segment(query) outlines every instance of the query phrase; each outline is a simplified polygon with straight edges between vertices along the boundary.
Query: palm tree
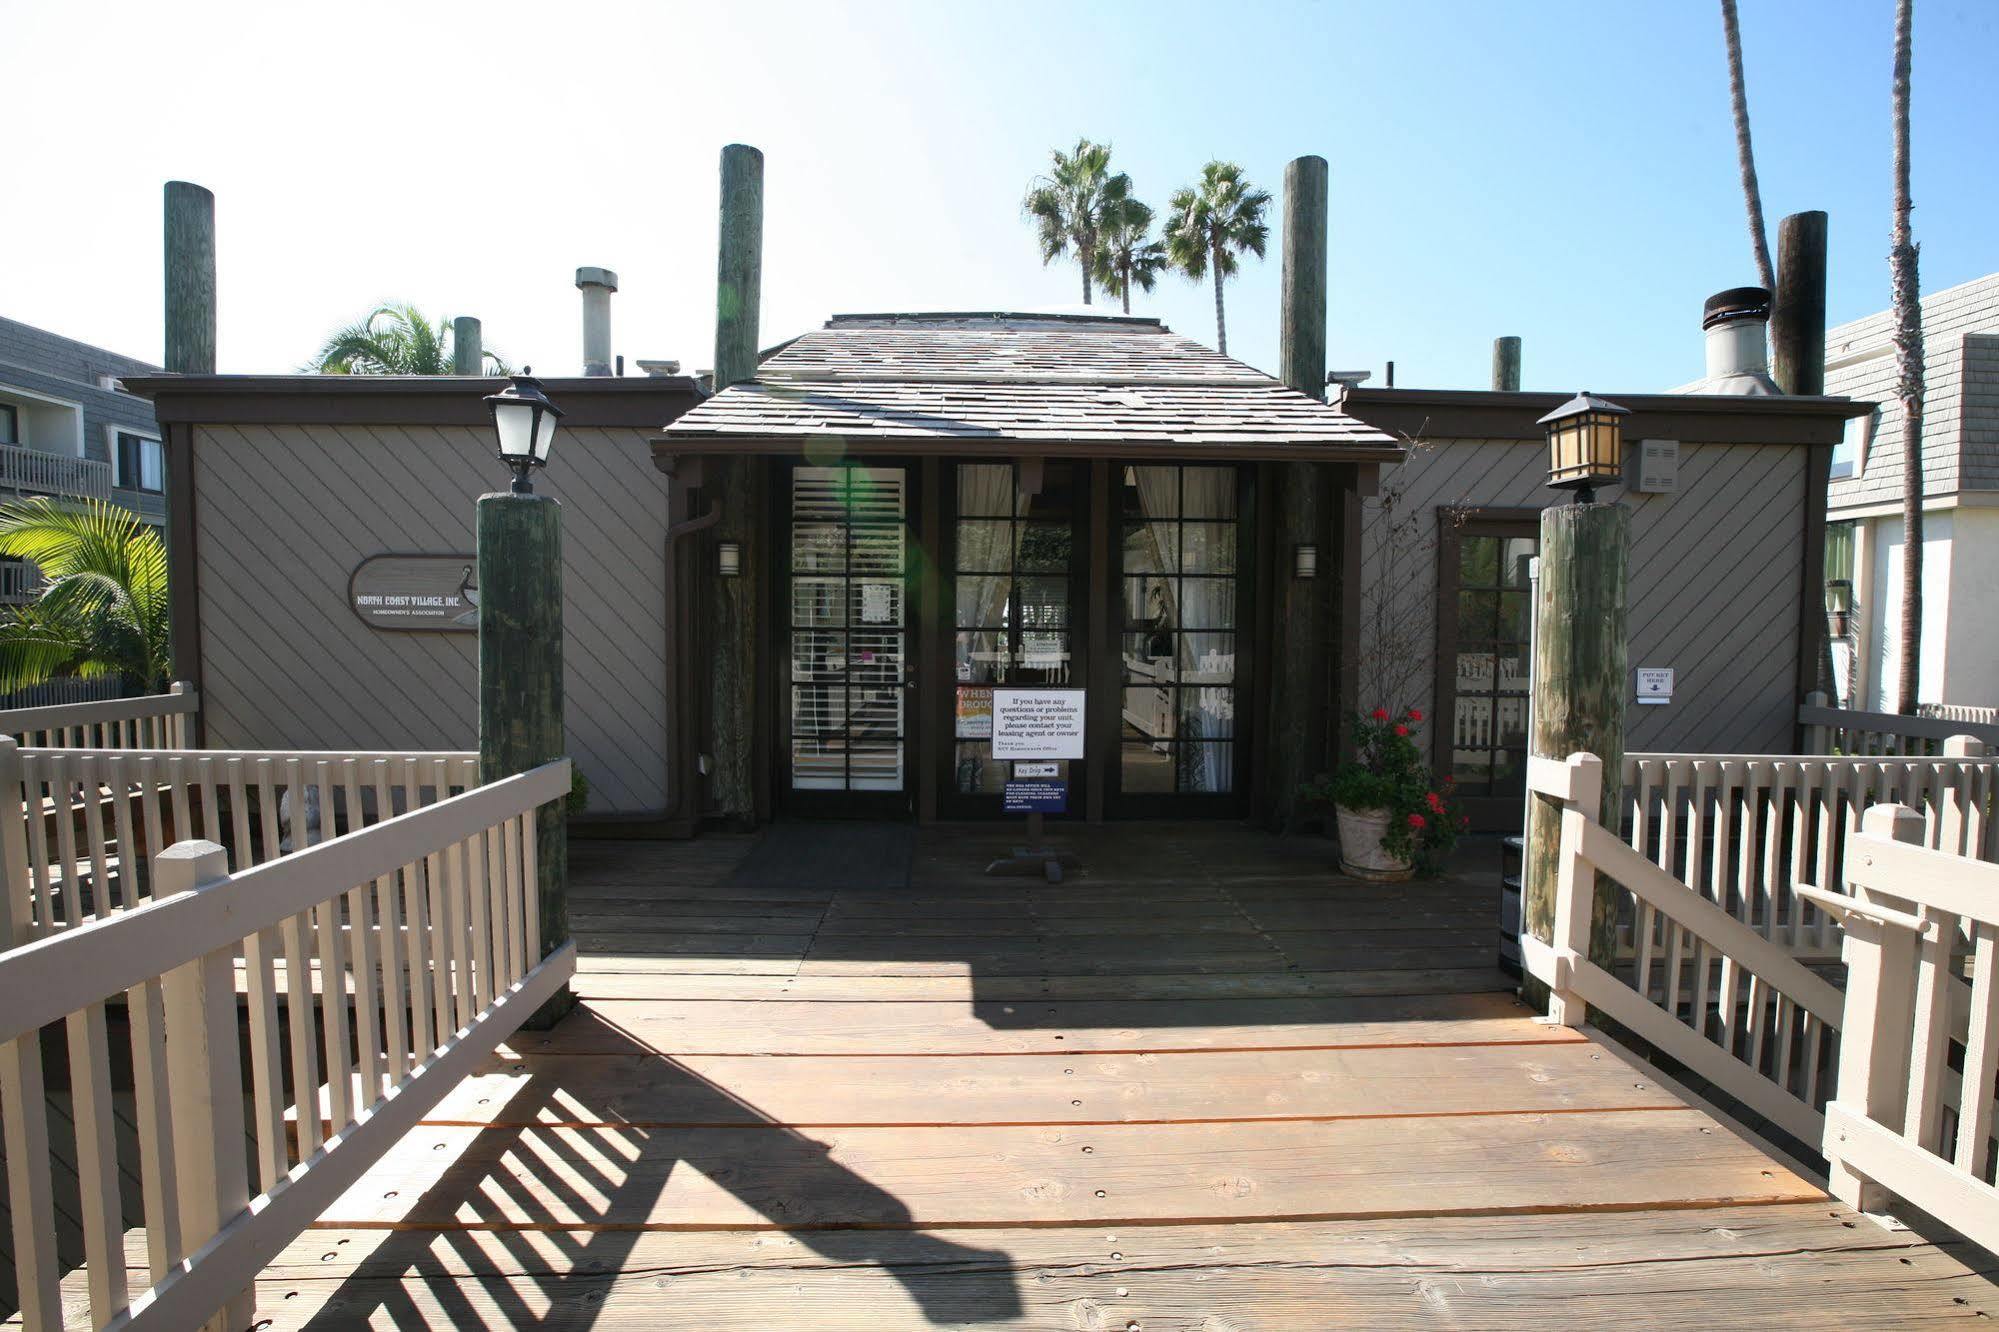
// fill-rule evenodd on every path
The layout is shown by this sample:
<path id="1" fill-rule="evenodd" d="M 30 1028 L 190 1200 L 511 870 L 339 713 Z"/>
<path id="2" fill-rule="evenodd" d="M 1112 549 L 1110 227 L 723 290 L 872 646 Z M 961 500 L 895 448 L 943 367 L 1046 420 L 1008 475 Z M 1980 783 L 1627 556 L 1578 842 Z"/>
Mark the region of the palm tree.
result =
<path id="1" fill-rule="evenodd" d="M 1127 187 L 1118 189 L 1117 196 L 1105 203 L 1099 246 L 1097 250 L 1095 275 L 1106 292 L 1122 298 L 1123 313 L 1131 312 L 1131 292 L 1134 285 L 1148 293 L 1154 289 L 1158 274 L 1170 265 L 1163 242 L 1149 237 L 1155 214 L 1150 207 L 1129 195 Z M 1122 174 L 1113 181 L 1126 182 Z"/>
<path id="2" fill-rule="evenodd" d="M 1897 712 L 1913 715 L 1918 704 L 1923 576 L 1922 451 L 1925 388 L 1924 342 L 1919 299 L 1918 253 L 1911 230 L 1909 101 L 1912 33 L 1912 0 L 1898 0 L 1895 19 L 1891 94 L 1893 202 L 1890 257 L 1892 300 L 1895 317 L 1894 343 L 1902 433 L 1902 573 Z"/>
<path id="3" fill-rule="evenodd" d="M 1767 243 L 1759 185 L 1754 161 L 1746 94 L 1736 0 L 1720 0 L 1730 82 L 1731 105 L 1739 166 L 1754 257 L 1762 285 L 1774 293 L 1776 284 Z"/>
<path id="4" fill-rule="evenodd" d="M 1098 267 L 1098 249 L 1103 223 L 1103 211 L 1107 198 L 1129 194 L 1129 177 L 1109 174 L 1110 147 L 1079 138 L 1073 150 L 1066 154 L 1058 149 L 1051 151 L 1051 172 L 1034 178 L 1022 203 L 1023 212 L 1035 221 L 1044 266 L 1072 251 L 1081 268 L 1083 303 L 1092 303 L 1092 278 Z"/>
<path id="5" fill-rule="evenodd" d="M 96 500 L 76 509 L 38 497 L 0 507 L 0 555 L 34 561 L 48 581 L 35 600 L 0 619 L 0 692 L 12 692 L 62 675 L 89 678 L 116 676 L 147 692 L 165 689 L 172 668 L 166 550 L 157 530 L 124 508 Z"/>
<path id="6" fill-rule="evenodd" d="M 360 321 L 334 331 L 327 339 L 305 370 L 325 374 L 400 375 L 448 375 L 453 373 L 450 325 L 441 319 L 433 326 L 415 306 L 407 304 L 383 304 Z M 509 374 L 505 361 L 490 351 L 483 354 L 488 375 Z"/>
<path id="7" fill-rule="evenodd" d="M 1239 271 L 1238 256 L 1246 251 L 1263 258 L 1270 230 L 1264 216 L 1272 196 L 1265 190 L 1249 187 L 1238 164 L 1212 160 L 1204 166 L 1199 186 L 1182 188 L 1172 195 L 1164 234 L 1167 251 L 1174 266 L 1195 282 L 1212 273 L 1216 308 L 1218 349 L 1227 354 L 1223 288 L 1225 279 Z"/>

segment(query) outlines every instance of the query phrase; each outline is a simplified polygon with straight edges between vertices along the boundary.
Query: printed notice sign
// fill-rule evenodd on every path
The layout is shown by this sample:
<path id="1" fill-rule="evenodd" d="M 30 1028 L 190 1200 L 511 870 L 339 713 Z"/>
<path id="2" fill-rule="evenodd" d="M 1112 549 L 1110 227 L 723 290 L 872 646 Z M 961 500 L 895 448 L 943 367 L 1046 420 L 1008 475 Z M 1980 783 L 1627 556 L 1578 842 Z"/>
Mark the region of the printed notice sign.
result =
<path id="1" fill-rule="evenodd" d="M 349 576 L 350 609 L 371 628 L 387 630 L 477 633 L 478 597 L 475 556 L 451 554 L 447 555 L 379 555 L 363 560 Z"/>
<path id="2" fill-rule="evenodd" d="M 1057 778 L 1060 774 L 1060 763 L 1052 762 L 1017 762 L 1012 765 L 1012 776 L 1017 780 Z"/>
<path id="3" fill-rule="evenodd" d="M 1661 705 L 1671 703 L 1674 684 L 1674 668 L 1649 668 L 1639 667 L 1636 672 L 1636 702 L 1642 705 Z"/>
<path id="4" fill-rule="evenodd" d="M 1018 781 L 1012 780 L 1005 783 L 1003 790 L 1003 813 L 1063 813 L 1066 809 L 1067 783 L 1059 780 Z"/>
<path id="5" fill-rule="evenodd" d="M 956 739 L 986 739 L 992 735 L 993 691 L 992 686 L 961 685 L 957 687 L 956 713 L 954 733 Z"/>
<path id="6" fill-rule="evenodd" d="M 996 688 L 993 692 L 992 753 L 993 760 L 1081 759 L 1084 752 L 1084 689 Z"/>

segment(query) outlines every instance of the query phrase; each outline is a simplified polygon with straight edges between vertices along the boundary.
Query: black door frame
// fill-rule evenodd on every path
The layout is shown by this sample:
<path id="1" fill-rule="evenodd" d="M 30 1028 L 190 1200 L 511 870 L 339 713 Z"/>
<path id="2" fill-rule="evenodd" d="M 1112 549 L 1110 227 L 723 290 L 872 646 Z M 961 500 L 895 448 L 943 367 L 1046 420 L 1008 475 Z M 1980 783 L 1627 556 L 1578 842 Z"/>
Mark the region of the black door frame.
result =
<path id="1" fill-rule="evenodd" d="M 1439 777 L 1453 773 L 1458 631 L 1458 595 L 1461 539 L 1467 535 L 1533 539 L 1538 552 L 1541 510 L 1529 508 L 1443 506 L 1438 509 L 1439 535 L 1437 546 L 1436 645 L 1432 700 L 1431 768 Z M 1458 797 L 1473 832 L 1524 832 L 1525 791 Z M 1527 612 L 1530 622 L 1534 613 L 1531 584 Z"/>

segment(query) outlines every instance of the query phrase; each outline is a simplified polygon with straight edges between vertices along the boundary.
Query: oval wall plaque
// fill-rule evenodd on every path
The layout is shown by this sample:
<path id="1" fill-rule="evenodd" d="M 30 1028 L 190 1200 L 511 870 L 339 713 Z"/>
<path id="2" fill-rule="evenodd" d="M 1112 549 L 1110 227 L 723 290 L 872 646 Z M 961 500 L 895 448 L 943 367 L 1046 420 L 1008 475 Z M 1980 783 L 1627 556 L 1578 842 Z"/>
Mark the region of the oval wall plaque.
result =
<path id="1" fill-rule="evenodd" d="M 378 630 L 476 633 L 477 625 L 478 588 L 475 557 L 469 554 L 383 554 L 365 559 L 350 575 L 348 592 L 351 609 L 364 623 Z"/>

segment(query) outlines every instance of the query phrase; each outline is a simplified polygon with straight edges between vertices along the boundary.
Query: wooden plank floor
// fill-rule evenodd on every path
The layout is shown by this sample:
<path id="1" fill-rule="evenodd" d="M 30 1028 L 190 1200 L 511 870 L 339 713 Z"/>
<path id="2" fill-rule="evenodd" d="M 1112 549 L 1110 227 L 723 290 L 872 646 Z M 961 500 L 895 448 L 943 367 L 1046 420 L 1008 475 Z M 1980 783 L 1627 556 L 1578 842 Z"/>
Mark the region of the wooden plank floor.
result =
<path id="1" fill-rule="evenodd" d="M 1497 876 L 1479 873 L 1408 887 L 1338 880 L 1326 848 L 1228 828 L 1167 824 L 1108 829 L 1085 840 L 1086 871 L 1059 886 L 978 874 L 1006 834 L 964 826 L 927 832 L 876 881 L 748 874 L 753 838 L 573 847 L 583 1006 L 552 1033 L 523 1033 L 278 1259 L 259 1285 L 259 1315 L 275 1328 L 462 1327 L 785 1329 L 1026 1328 L 1215 1332 L 1342 1327 L 1914 1326 L 1999 1316 L 1987 1258 L 1872 1224 L 1598 1039 L 1534 1023 L 1493 966 Z"/>

